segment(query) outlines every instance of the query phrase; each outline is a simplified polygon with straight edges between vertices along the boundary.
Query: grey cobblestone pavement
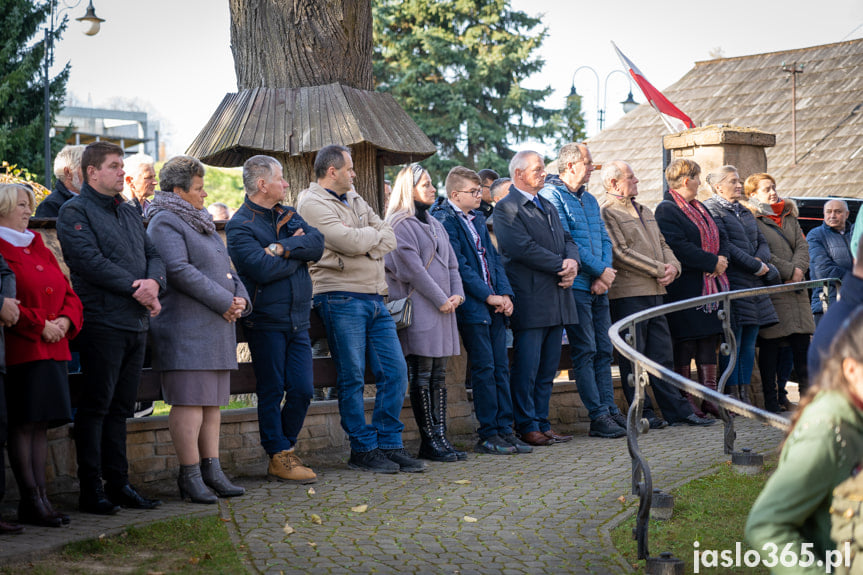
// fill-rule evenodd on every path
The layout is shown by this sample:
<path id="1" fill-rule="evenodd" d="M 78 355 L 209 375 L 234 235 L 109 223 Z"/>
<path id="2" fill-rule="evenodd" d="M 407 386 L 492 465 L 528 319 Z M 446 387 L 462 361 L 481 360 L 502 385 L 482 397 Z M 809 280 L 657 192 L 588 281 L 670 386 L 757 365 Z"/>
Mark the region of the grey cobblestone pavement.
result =
<path id="1" fill-rule="evenodd" d="M 608 530 L 635 511 L 637 499 L 630 494 L 630 462 L 625 439 L 588 439 L 585 427 L 578 427 L 573 442 L 535 449 L 534 454 L 513 456 L 470 455 L 467 462 L 429 463 L 426 473 L 387 475 L 366 473 L 346 468 L 347 453 L 330 454 L 314 464 L 320 480 L 315 485 L 303 486 L 249 478 L 240 481 L 249 489 L 245 497 L 222 501 L 219 507 L 179 503 L 174 495 L 157 511 L 124 511 L 110 518 L 73 513 L 70 529 L 28 528 L 28 534 L 0 539 L 0 564 L 36 558 L 69 542 L 117 533 L 128 525 L 139 525 L 178 516 L 221 513 L 251 572 L 270 573 L 360 574 L 364 573 L 517 574 L 624 573 L 631 571 L 611 545 Z M 668 490 L 694 478 L 730 458 L 722 453 L 722 427 L 720 423 L 709 428 L 676 427 L 653 431 L 640 438 L 640 445 L 653 473 L 654 487 Z M 782 432 L 738 417 L 738 448 L 749 447 L 762 453 L 776 448 Z"/>

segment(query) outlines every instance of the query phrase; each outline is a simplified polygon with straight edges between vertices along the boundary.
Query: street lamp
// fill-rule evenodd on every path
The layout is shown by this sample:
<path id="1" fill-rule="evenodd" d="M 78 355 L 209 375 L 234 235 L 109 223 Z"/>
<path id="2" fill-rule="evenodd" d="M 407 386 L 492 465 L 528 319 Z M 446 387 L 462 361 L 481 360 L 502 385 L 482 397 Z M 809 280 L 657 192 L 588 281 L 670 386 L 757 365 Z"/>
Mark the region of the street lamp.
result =
<path id="1" fill-rule="evenodd" d="M 605 113 L 607 106 L 607 86 L 609 78 L 616 73 L 623 74 L 630 82 L 630 88 L 628 96 L 626 100 L 620 102 L 623 107 L 624 113 L 628 113 L 639 105 L 634 99 L 631 88 L 631 80 L 628 74 L 622 70 L 618 69 L 611 70 L 605 77 L 603 85 L 602 99 L 600 100 L 600 77 L 592 67 L 584 65 L 577 68 L 573 74 L 571 90 L 568 99 L 578 96 L 575 86 L 575 76 L 583 69 L 589 70 L 595 76 L 597 85 L 596 92 L 597 121 L 598 131 L 602 130 L 604 125 Z M 602 106 L 600 106 L 601 100 Z"/>
<path id="2" fill-rule="evenodd" d="M 81 0 L 71 4 L 65 0 L 61 0 L 63 5 L 57 8 L 58 0 L 48 0 L 49 10 L 49 20 L 44 32 L 45 38 L 44 77 L 44 96 L 43 101 L 44 129 L 45 186 L 50 189 L 51 185 L 51 148 L 50 144 L 51 136 L 50 99 L 50 67 L 53 63 L 54 39 L 58 28 L 65 21 L 60 19 L 61 14 L 80 5 Z M 91 0 L 84 16 L 76 19 L 76 21 L 90 23 L 90 28 L 83 33 L 90 36 L 97 34 L 100 30 L 101 23 L 105 21 L 97 16 Z"/>

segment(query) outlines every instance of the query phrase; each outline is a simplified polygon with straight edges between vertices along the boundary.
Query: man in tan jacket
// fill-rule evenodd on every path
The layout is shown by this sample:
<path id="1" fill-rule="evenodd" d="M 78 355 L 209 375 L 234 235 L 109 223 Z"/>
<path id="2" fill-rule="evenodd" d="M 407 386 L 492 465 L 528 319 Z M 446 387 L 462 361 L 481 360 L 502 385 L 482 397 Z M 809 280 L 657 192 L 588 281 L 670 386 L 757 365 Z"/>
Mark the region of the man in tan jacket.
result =
<path id="1" fill-rule="evenodd" d="M 338 395 L 341 425 L 349 437 L 351 446 L 350 467 L 379 473 L 424 472 L 424 464 L 408 455 L 403 446 L 401 434 L 404 427 L 399 418 L 407 387 L 407 369 L 394 322 L 382 300 L 387 290 L 383 256 L 397 247 L 394 232 L 353 189 L 354 172 L 350 150 L 344 146 L 330 145 L 318 151 L 314 166 L 316 181 L 301 193 L 297 208 L 301 217 L 325 236 L 325 250 L 320 260 L 310 265 L 315 306 L 318 310 L 325 326 L 331 353 L 337 367 Z M 363 395 L 366 363 L 374 375 L 377 389 L 372 425 L 366 423 Z"/>
<path id="2" fill-rule="evenodd" d="M 629 165 L 621 160 L 605 163 L 601 173 L 601 179 L 607 195 L 601 207 L 601 213 L 612 243 L 613 265 L 618 273 L 608 293 L 612 321 L 615 322 L 631 314 L 664 304 L 665 287 L 680 275 L 681 266 L 663 237 L 651 211 L 634 200 L 638 193 L 637 186 L 638 181 Z M 639 324 L 636 330 L 636 350 L 669 369 L 673 369 L 671 338 L 666 318 L 661 316 Z M 671 385 L 650 375 L 650 382 L 657 402 L 665 419 L 671 424 L 710 425 L 717 420 L 698 417 L 682 394 Z M 625 395 L 631 404 L 634 396 L 634 388 L 628 384 L 628 377 L 633 370 L 630 362 L 618 354 L 617 361 Z M 644 416 L 649 418 L 654 412 L 648 397 L 645 402 Z"/>

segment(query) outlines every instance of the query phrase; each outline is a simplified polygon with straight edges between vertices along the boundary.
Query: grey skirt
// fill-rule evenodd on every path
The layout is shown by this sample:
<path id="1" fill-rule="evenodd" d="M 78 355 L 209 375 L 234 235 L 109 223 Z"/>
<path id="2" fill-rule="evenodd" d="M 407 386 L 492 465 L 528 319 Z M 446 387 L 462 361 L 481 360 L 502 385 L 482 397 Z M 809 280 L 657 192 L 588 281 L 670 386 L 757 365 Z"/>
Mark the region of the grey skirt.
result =
<path id="1" fill-rule="evenodd" d="M 162 396 L 165 402 L 170 405 L 191 406 L 225 406 L 229 403 L 230 391 L 230 376 L 231 370 L 174 370 L 160 372 Z"/>

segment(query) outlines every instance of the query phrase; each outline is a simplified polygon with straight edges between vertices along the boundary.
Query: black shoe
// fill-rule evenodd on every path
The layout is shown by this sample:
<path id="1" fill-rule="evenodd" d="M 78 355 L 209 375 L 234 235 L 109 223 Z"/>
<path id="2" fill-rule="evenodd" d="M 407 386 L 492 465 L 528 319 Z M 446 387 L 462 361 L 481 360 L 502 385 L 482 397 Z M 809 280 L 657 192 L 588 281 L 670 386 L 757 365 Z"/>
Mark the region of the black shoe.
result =
<path id="1" fill-rule="evenodd" d="M 611 415 L 605 414 L 592 421 L 590 425 L 589 436 L 608 438 L 618 438 L 626 435 L 626 430 L 615 422 Z"/>
<path id="2" fill-rule="evenodd" d="M 399 464 L 389 459 L 381 450 L 376 448 L 370 451 L 364 452 L 351 451 L 351 453 L 348 464 L 351 468 L 378 473 L 388 473 L 393 474 L 399 472 L 400 468 Z"/>
<path id="3" fill-rule="evenodd" d="M 666 427 L 669 425 L 668 422 L 654 415 L 645 417 L 649 423 L 650 429 L 661 429 Z"/>
<path id="4" fill-rule="evenodd" d="M 479 453 L 502 455 L 511 455 L 516 453 L 517 451 L 516 447 L 505 440 L 498 435 L 493 435 L 479 440 L 475 447 L 475 451 Z"/>
<path id="5" fill-rule="evenodd" d="M 619 412 L 614 414 L 610 414 L 610 418 L 620 427 L 625 430 L 626 430 L 628 426 L 627 419 L 622 413 Z"/>
<path id="6" fill-rule="evenodd" d="M 100 484 L 97 488 L 86 491 L 82 490 L 79 496 L 79 508 L 80 512 L 101 515 L 113 515 L 120 511 L 120 506 L 115 504 L 107 498 Z"/>
<path id="7" fill-rule="evenodd" d="M 151 510 L 156 508 L 163 504 L 161 500 L 147 498 L 138 493 L 132 485 L 127 483 L 127 484 L 119 488 L 108 485 L 106 491 L 108 498 L 112 502 L 125 508 Z"/>
<path id="8" fill-rule="evenodd" d="M 396 463 L 399 467 L 399 471 L 409 473 L 415 473 L 424 472 L 426 468 L 423 462 L 411 457 L 404 448 L 400 448 L 396 449 L 381 449 L 380 451 L 392 462 Z"/>
<path id="9" fill-rule="evenodd" d="M 670 425 L 674 426 L 685 425 L 700 426 L 706 426 L 715 424 L 717 420 L 716 419 L 704 418 L 699 417 L 693 413 L 687 417 L 683 420 L 675 422 Z"/>
<path id="10" fill-rule="evenodd" d="M 505 442 L 511 445 L 516 448 L 516 453 L 521 454 L 532 453 L 534 449 L 530 445 L 522 441 L 513 434 L 509 434 L 502 437 Z"/>

